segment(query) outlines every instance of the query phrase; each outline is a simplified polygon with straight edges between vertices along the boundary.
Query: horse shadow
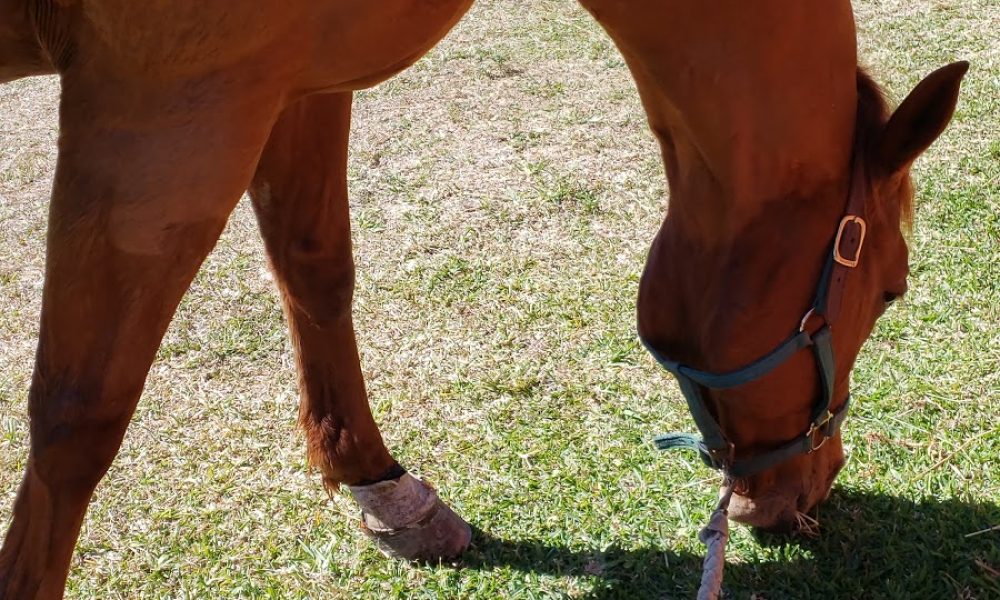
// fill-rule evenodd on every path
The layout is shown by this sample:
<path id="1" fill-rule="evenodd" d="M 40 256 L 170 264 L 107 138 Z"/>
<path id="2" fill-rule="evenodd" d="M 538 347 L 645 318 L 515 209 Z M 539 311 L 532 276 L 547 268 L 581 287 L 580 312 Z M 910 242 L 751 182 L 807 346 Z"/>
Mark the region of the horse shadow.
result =
<path id="1" fill-rule="evenodd" d="M 1000 505 L 993 503 L 968 503 L 957 500 L 924 499 L 916 501 L 874 493 L 837 489 L 822 509 L 822 535 L 814 537 L 754 534 L 755 542 L 771 555 L 796 557 L 788 560 L 728 560 L 723 597 L 760 600 L 823 598 L 990 599 L 1000 599 L 1000 531 L 983 531 L 1000 524 Z M 587 578 L 594 589 L 587 594 L 572 596 L 589 600 L 694 598 L 700 580 L 702 555 L 675 552 L 661 547 L 630 549 L 615 547 L 602 551 L 570 548 L 542 540 L 506 540 L 477 529 L 472 546 L 462 561 L 465 568 L 488 570 L 503 568 L 540 575 Z"/>

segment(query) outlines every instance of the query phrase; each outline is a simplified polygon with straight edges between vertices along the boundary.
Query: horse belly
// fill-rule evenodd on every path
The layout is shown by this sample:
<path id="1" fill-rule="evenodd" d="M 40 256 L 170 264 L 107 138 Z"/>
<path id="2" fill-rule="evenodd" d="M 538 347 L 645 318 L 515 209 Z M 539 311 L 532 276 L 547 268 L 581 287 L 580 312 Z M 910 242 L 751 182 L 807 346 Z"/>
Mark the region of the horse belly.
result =
<path id="1" fill-rule="evenodd" d="M 321 89 L 343 91 L 360 89 L 380 83 L 410 66 L 431 49 L 451 30 L 472 5 L 473 0 L 383 0 L 377 3 L 366 0 L 329 0 L 323 4 L 327 10 L 319 17 L 314 48 L 309 58 L 305 87 L 312 91 Z"/>
<path id="2" fill-rule="evenodd" d="M 29 17 L 27 0 L 0 0 L 0 83 L 2 83 L 27 76 L 52 72 L 53 68 L 42 50 Z"/>
<path id="3" fill-rule="evenodd" d="M 82 27 L 77 30 L 77 42 L 84 46 L 84 52 L 99 56 L 102 62 L 117 65 L 124 72 L 144 73 L 151 76 L 185 75 L 219 69 L 256 55 L 279 39 L 291 36 L 290 32 L 300 20 L 305 1 L 297 2 L 226 0 L 90 0 L 65 0 L 65 6 L 81 3 Z"/>

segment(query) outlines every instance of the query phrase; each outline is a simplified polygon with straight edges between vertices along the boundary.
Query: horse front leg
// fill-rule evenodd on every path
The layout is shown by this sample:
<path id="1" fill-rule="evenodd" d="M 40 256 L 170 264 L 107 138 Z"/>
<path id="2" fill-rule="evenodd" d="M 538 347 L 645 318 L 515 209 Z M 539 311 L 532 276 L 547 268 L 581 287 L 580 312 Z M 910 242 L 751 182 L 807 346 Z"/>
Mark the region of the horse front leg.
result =
<path id="1" fill-rule="evenodd" d="M 163 334 L 178 303 L 206 255 L 214 245 L 232 209 L 250 179 L 278 103 L 259 93 L 255 107 L 225 104 L 191 110 L 183 90 L 127 89 L 121 84 L 109 95 L 104 87 L 68 75 L 64 79 L 59 158 L 51 202 L 40 332 L 33 378 L 29 392 L 30 446 L 26 472 L 14 504 L 13 518 L 0 553 L 0 600 L 61 599 L 72 554 L 90 497 L 118 451 Z"/>
<path id="2" fill-rule="evenodd" d="M 286 109 L 272 131 L 250 190 L 275 277 L 281 290 L 299 368 L 300 382 L 300 423 L 306 435 L 310 462 L 320 470 L 327 489 L 345 484 L 362 507 L 364 528 L 387 554 L 411 560 L 435 560 L 456 556 L 466 549 L 472 536 L 469 526 L 439 499 L 433 489 L 401 468 L 386 448 L 369 407 L 355 339 L 351 313 L 354 280 L 347 184 L 347 153 L 352 98 L 350 93 L 309 96 Z"/>

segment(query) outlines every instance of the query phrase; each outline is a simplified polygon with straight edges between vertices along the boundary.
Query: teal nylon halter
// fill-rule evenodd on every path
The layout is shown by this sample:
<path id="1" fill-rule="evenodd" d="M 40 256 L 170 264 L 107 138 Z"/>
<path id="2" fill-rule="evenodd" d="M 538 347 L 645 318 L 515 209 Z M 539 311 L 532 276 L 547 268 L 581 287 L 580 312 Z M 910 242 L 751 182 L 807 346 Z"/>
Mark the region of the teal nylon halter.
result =
<path id="1" fill-rule="evenodd" d="M 675 376 L 701 436 L 679 433 L 660 435 L 654 441 L 657 449 L 687 448 L 697 450 L 705 464 L 724 473 L 729 478 L 744 478 L 771 468 L 798 455 L 811 454 L 836 434 L 849 412 L 850 394 L 836 411 L 830 410 L 834 395 L 835 367 L 831 327 L 838 313 L 847 276 L 859 262 L 867 228 L 864 218 L 864 192 L 857 187 L 865 182 L 861 172 L 854 179 L 845 216 L 841 220 L 817 287 L 816 297 L 811 308 L 801 320 L 798 330 L 765 356 L 739 369 L 724 373 L 714 373 L 698 370 L 667 358 L 640 336 L 642 343 L 660 365 Z M 821 397 L 813 407 L 808 428 L 801 435 L 771 450 L 737 460 L 734 445 L 726 437 L 720 425 L 712 415 L 704 398 L 703 388 L 719 390 L 733 388 L 762 378 L 805 348 L 812 348 L 821 385 Z M 822 326 L 811 333 L 806 328 L 814 318 L 822 319 Z"/>

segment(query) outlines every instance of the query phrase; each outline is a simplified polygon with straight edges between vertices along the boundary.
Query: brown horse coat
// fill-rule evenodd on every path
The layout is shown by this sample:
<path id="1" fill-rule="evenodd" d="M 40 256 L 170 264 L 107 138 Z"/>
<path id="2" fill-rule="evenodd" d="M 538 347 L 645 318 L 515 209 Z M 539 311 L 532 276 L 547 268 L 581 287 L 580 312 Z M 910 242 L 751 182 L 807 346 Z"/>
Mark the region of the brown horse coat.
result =
<path id="1" fill-rule="evenodd" d="M 0 80 L 58 72 L 62 82 L 59 157 L 51 203 L 46 274 L 37 357 L 30 393 L 31 447 L 27 468 L 0 556 L 0 599 L 61 598 L 73 549 L 89 500 L 120 446 L 151 362 L 173 312 L 243 191 L 249 189 L 284 303 L 301 376 L 301 420 L 311 458 L 330 487 L 348 483 L 366 512 L 365 525 L 397 555 L 431 559 L 460 552 L 468 542 L 468 528 L 423 484 L 408 478 L 386 449 L 367 404 L 350 315 L 354 277 L 347 198 L 346 162 L 352 91 L 376 84 L 412 64 L 448 32 L 473 0 L 198 0 L 0 0 Z M 951 116 L 964 66 L 939 71 L 914 93 L 890 121 L 870 80 L 858 77 L 853 17 L 847 0 L 696 3 L 664 0 L 586 0 L 582 2 L 614 39 L 629 64 L 662 151 L 671 189 L 671 210 L 651 250 L 639 300 L 639 329 L 660 349 L 701 368 L 722 370 L 746 363 L 786 334 L 806 306 L 849 186 L 851 157 L 861 153 L 868 164 L 865 191 L 873 197 L 866 260 L 846 294 L 850 301 L 837 333 L 837 396 L 843 398 L 854 358 L 890 293 L 901 293 L 906 273 L 906 249 L 899 226 L 909 204 L 908 166 L 942 130 Z M 752 453 L 799 433 L 815 387 L 814 371 L 799 357 L 764 381 L 713 397 L 714 409 L 738 453 Z M 746 522 L 771 527 L 823 499 L 843 459 L 839 438 L 819 451 L 742 482 L 735 510 Z M 860 121 L 866 134 L 864 148 L 854 134 Z"/>

